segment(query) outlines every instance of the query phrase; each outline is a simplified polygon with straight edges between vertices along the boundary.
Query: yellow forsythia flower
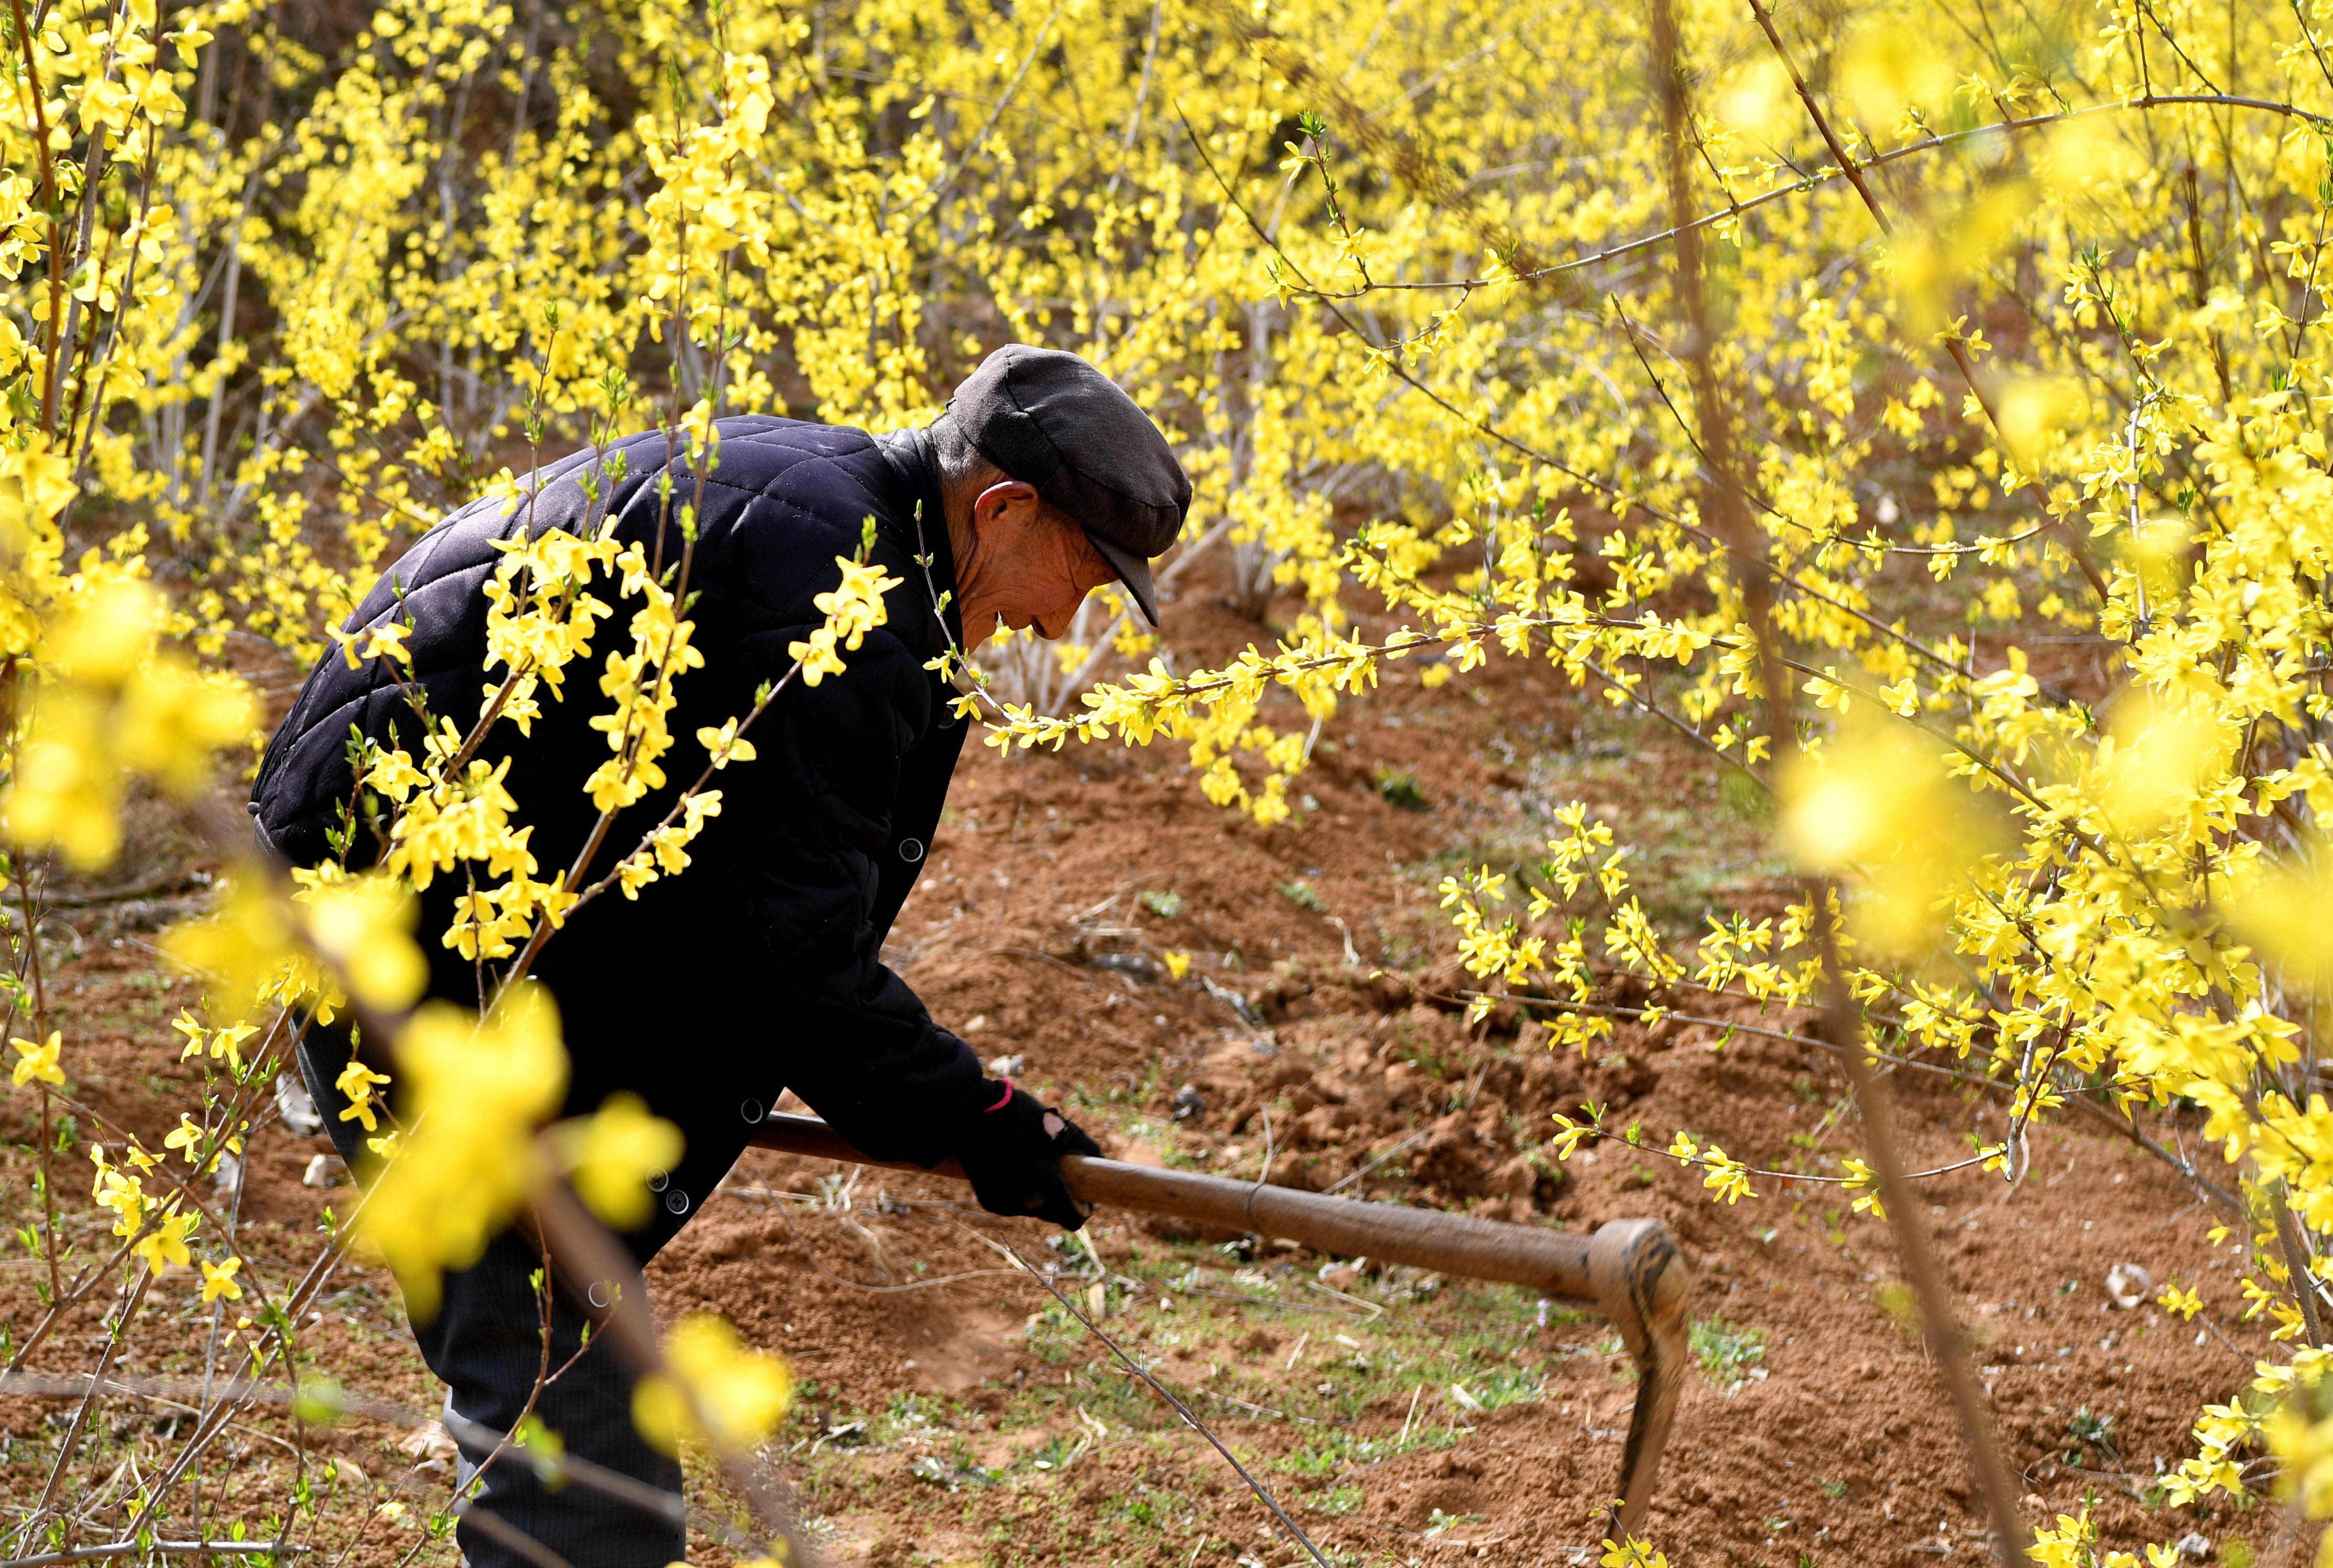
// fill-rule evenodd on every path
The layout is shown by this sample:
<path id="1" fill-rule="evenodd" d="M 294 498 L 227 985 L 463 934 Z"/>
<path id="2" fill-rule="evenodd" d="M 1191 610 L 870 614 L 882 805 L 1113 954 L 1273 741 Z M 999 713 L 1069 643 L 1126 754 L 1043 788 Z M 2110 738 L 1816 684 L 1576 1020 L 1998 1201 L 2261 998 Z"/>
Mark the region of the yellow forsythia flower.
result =
<path id="1" fill-rule="evenodd" d="M 904 580 L 884 574 L 880 567 L 836 557 L 844 577 L 838 589 L 814 596 L 813 604 L 828 616 L 826 621 L 808 640 L 790 643 L 789 656 L 802 662 L 802 678 L 806 686 L 815 687 L 828 675 L 843 674 L 844 665 L 836 649 L 859 649 L 867 631 L 884 623 L 886 613 L 881 596 Z"/>
<path id="2" fill-rule="evenodd" d="M 12 1082 L 19 1087 L 34 1081 L 62 1085 L 65 1081 L 60 1065 L 61 1032 L 53 1031 L 40 1044 L 21 1037 L 11 1037 L 10 1044 L 20 1053 L 12 1073 Z"/>
<path id="3" fill-rule="evenodd" d="M 136 1243 L 133 1251 L 158 1273 L 169 1266 L 184 1266 L 191 1260 L 187 1241 L 200 1221 L 197 1214 L 167 1216 Z"/>
<path id="4" fill-rule="evenodd" d="M 354 1056 L 341 1068 L 334 1085 L 350 1103 L 339 1113 L 338 1121 L 359 1121 L 368 1133 L 377 1130 L 376 1111 L 378 1108 L 377 1089 L 390 1082 L 390 1076 L 374 1072 Z"/>
<path id="5" fill-rule="evenodd" d="M 222 1297 L 234 1300 L 240 1300 L 244 1292 L 234 1277 L 241 1266 L 242 1259 L 231 1256 L 222 1265 L 214 1265 L 207 1260 L 202 1260 L 199 1265 L 205 1280 L 201 1293 L 201 1302 L 208 1305 Z"/>

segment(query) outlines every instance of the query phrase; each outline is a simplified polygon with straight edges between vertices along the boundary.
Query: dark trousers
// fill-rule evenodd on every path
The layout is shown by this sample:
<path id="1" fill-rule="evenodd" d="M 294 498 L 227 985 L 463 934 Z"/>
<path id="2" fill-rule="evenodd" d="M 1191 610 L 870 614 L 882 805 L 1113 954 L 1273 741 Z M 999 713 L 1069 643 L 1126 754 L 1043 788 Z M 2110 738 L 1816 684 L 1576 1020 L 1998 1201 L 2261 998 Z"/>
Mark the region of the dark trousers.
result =
<path id="1" fill-rule="evenodd" d="M 563 1451 L 677 1496 L 682 1488 L 679 1464 L 642 1441 L 631 1419 L 631 1379 L 609 1338 L 598 1335 L 573 1365 L 589 1320 L 561 1289 L 551 1291 L 549 1366 L 545 1369 L 543 1307 L 531 1277 L 543 1264 L 535 1246 L 516 1231 L 504 1231 L 473 1265 L 444 1276 L 440 1306 L 432 1321 L 413 1326 L 426 1364 L 447 1388 L 446 1409 L 463 1420 L 501 1434 L 520 1423 L 541 1375 L 556 1375 L 534 1400 L 532 1414 L 558 1437 Z M 485 1510 L 576 1568 L 664 1568 L 685 1558 L 685 1529 L 632 1505 L 572 1482 L 551 1490 L 515 1447 L 506 1450 L 481 1473 L 493 1448 L 457 1429 L 460 1482 L 472 1511 Z M 373 1166 L 360 1122 L 338 1119 L 349 1102 L 333 1085 L 350 1053 L 345 1034 L 312 1028 L 300 1053 L 302 1073 L 337 1150 L 353 1172 Z M 542 1562 L 503 1543 L 466 1515 L 456 1536 L 469 1568 L 543 1568 Z M 636 1272 L 620 1287 L 646 1301 L 644 1283 Z"/>

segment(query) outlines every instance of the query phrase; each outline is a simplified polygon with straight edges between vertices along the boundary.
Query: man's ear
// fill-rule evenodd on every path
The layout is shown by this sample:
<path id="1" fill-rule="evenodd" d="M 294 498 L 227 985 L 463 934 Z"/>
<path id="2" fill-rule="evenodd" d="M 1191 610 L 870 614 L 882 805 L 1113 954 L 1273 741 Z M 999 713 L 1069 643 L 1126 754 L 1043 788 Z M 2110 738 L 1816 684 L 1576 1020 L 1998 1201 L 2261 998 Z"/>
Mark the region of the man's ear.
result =
<path id="1" fill-rule="evenodd" d="M 1005 479 L 990 486 L 975 497 L 972 508 L 974 523 L 984 531 L 993 528 L 998 517 L 1017 505 L 1033 508 L 1040 503 L 1035 487 L 1022 481 Z"/>

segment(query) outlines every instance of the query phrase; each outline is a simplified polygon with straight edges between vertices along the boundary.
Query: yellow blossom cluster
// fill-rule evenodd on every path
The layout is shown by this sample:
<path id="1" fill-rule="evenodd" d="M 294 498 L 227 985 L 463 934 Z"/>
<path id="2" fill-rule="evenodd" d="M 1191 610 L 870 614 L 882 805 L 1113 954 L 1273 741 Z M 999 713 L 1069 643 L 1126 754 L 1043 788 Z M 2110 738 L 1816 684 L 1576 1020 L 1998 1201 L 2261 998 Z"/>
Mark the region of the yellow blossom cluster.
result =
<path id="1" fill-rule="evenodd" d="M 587 653 L 599 622 L 611 613 L 610 607 L 590 591 L 595 574 L 614 574 L 618 553 L 610 524 L 604 522 L 588 540 L 557 527 L 493 542 L 502 556 L 487 586 L 486 670 L 505 668 L 504 681 L 487 697 L 487 711 L 509 719 L 522 735 L 531 735 L 533 720 L 540 714 L 537 688 L 547 686 L 554 699 L 563 699 L 566 667 Z"/>
<path id="2" fill-rule="evenodd" d="M 826 676 L 843 674 L 844 667 L 839 649 L 858 650 L 866 633 L 884 622 L 883 596 L 904 580 L 886 574 L 880 567 L 838 556 L 836 562 L 843 575 L 840 586 L 813 597 L 813 604 L 827 619 L 807 640 L 789 643 L 789 657 L 801 661 L 804 685 L 815 688 Z"/>

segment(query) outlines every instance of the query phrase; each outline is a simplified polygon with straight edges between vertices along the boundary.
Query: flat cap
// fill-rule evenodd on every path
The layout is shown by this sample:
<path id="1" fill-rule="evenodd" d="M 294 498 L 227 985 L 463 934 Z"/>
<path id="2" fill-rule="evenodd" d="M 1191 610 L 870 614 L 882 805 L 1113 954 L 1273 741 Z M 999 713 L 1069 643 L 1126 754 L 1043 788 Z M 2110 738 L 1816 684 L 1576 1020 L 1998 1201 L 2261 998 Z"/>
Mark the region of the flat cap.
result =
<path id="1" fill-rule="evenodd" d="M 1158 428 L 1120 388 L 1077 354 L 1017 344 L 997 350 L 958 388 L 949 404 L 949 414 L 966 440 L 1009 476 L 1032 486 L 1043 499 L 1074 519 L 1129 591 L 1152 626 L 1158 623 L 1150 560 L 1168 549 L 1181 531 L 1192 494 L 1189 481 Z"/>

